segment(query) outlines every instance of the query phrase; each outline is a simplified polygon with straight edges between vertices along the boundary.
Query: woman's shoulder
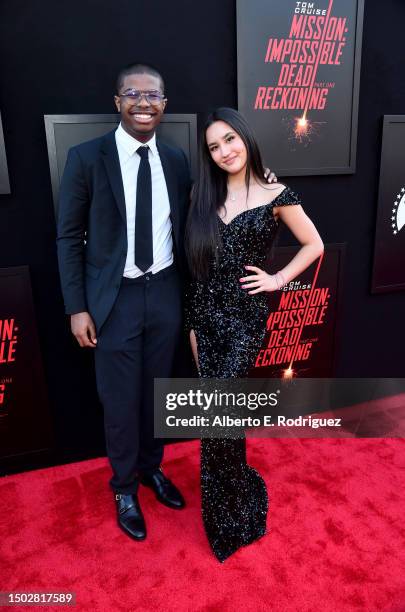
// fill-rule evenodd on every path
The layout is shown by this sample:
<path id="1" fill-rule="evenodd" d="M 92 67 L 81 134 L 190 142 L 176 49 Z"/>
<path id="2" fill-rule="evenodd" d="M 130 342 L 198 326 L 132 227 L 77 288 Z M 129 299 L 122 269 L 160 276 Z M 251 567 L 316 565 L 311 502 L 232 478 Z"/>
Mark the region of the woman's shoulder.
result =
<path id="1" fill-rule="evenodd" d="M 289 188 L 285 184 L 278 182 L 274 182 L 272 183 L 261 183 L 257 184 L 256 191 L 256 197 L 260 200 L 264 202 L 271 203 L 272 201 L 279 200 L 283 193 L 288 192 Z"/>
<path id="2" fill-rule="evenodd" d="M 300 195 L 285 184 L 276 182 L 272 185 L 277 188 L 277 192 L 275 192 L 274 204 L 275 206 L 296 205 L 301 205 L 302 201 Z"/>
<path id="3" fill-rule="evenodd" d="M 266 182 L 261 183 L 257 182 L 256 187 L 257 192 L 260 192 L 263 196 L 264 194 L 268 195 L 270 199 L 276 196 L 282 192 L 286 187 L 286 186 L 281 183 L 277 182 L 270 183 Z"/>

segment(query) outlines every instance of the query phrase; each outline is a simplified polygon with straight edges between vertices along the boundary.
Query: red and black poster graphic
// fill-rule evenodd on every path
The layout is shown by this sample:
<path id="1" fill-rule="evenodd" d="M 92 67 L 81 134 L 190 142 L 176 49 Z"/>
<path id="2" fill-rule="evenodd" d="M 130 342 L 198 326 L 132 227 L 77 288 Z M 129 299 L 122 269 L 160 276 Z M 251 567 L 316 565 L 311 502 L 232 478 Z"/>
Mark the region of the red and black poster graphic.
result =
<path id="1" fill-rule="evenodd" d="M 0 458 L 8 457 L 41 451 L 48 449 L 51 443 L 51 432 L 46 391 L 39 347 L 28 266 L 0 269 L 0 452 Z"/>
<path id="2" fill-rule="evenodd" d="M 333 377 L 336 352 L 337 329 L 343 266 L 343 245 L 325 245 L 325 253 L 298 277 L 286 285 L 280 291 L 269 293 L 269 312 L 266 328 L 266 334 L 262 347 L 257 356 L 251 376 L 260 378 L 273 377 L 282 378 L 307 377 L 314 378 Z M 283 268 L 298 251 L 298 247 L 281 247 L 276 249 L 272 257 L 271 266 L 272 273 Z"/>
<path id="3" fill-rule="evenodd" d="M 237 0 L 238 80 L 238 106 L 254 130 L 266 163 L 281 176 L 315 174 L 354 173 L 355 165 L 363 8 L 363 0 L 319 0 L 315 3 L 292 0 Z"/>
<path id="4" fill-rule="evenodd" d="M 379 193 L 372 282 L 372 291 L 378 293 L 405 289 L 405 176 L 404 153 L 405 127 L 405 115 L 399 116 L 386 115 L 384 119 L 380 174 Z"/>

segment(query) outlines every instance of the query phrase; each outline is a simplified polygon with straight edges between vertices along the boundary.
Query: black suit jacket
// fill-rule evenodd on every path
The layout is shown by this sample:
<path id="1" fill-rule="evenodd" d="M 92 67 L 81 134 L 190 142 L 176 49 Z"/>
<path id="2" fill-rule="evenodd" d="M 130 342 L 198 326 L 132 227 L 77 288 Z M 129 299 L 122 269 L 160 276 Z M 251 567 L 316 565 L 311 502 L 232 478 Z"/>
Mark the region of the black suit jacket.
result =
<path id="1" fill-rule="evenodd" d="M 57 240 L 59 267 L 66 314 L 73 314 L 84 311 L 90 312 L 98 331 L 109 315 L 118 293 L 125 265 L 127 250 L 126 210 L 124 192 L 114 130 L 104 136 L 70 148 L 60 188 L 60 196 Z M 184 251 L 184 229 L 189 202 L 191 181 L 187 159 L 182 150 L 168 145 L 158 140 L 157 145 L 169 194 L 175 262 L 181 273 L 185 274 L 187 269 Z"/>

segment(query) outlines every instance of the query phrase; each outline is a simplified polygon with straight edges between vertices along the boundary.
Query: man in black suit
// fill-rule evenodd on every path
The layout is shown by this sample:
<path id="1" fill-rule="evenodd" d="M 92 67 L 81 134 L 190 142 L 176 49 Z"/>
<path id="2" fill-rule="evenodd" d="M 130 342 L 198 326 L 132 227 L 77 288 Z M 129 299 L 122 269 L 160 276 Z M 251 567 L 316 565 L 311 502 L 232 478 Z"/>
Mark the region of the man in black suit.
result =
<path id="1" fill-rule="evenodd" d="M 148 65 L 133 64 L 123 69 L 118 76 L 115 103 L 121 117 L 119 128 L 106 135 L 72 148 L 69 152 L 61 185 L 57 243 L 61 281 L 66 310 L 71 317 L 71 330 L 81 346 L 94 348 L 98 394 L 103 404 L 107 450 L 113 473 L 110 483 L 115 495 L 119 526 L 135 540 L 146 538 L 146 527 L 137 496 L 139 482 L 153 489 L 158 499 L 171 508 L 183 508 L 184 501 L 179 491 L 165 476 L 159 467 L 164 453 L 161 441 L 153 438 L 153 378 L 171 376 L 174 353 L 181 331 L 181 279 L 186 270 L 183 242 L 184 229 L 190 191 L 190 176 L 187 160 L 183 151 L 156 140 L 155 132 L 166 106 L 163 78 L 155 69 Z"/>

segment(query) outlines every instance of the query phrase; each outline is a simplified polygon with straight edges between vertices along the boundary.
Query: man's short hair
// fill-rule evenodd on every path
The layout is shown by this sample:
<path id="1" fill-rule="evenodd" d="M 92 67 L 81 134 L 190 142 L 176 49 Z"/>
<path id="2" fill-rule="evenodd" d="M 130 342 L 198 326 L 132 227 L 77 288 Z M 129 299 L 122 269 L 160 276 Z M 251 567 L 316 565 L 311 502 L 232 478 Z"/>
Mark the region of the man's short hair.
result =
<path id="1" fill-rule="evenodd" d="M 158 78 L 160 81 L 162 93 L 164 93 L 164 81 L 160 73 L 156 68 L 149 64 L 139 63 L 131 63 L 122 68 L 118 74 L 116 84 L 117 93 L 119 92 L 123 84 L 125 77 L 134 74 L 147 74 Z"/>

